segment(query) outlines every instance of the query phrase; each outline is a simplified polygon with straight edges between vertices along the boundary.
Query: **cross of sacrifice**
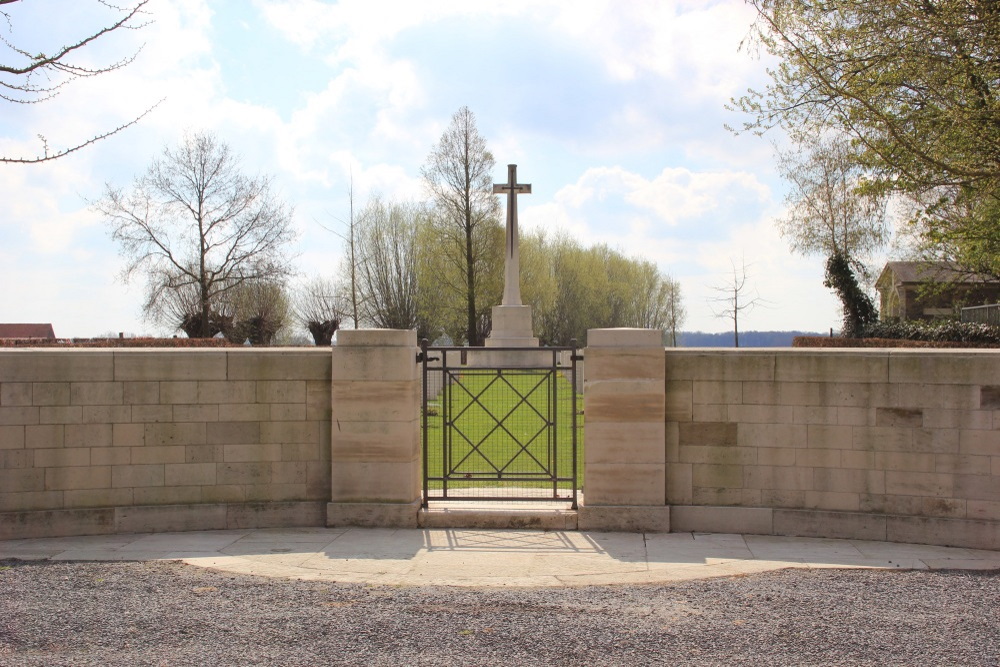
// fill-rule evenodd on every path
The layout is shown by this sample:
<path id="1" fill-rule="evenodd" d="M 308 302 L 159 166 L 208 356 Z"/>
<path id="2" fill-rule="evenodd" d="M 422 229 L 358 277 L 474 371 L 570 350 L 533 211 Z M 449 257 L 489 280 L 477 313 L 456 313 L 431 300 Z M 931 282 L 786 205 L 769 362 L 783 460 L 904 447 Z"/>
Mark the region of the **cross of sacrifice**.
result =
<path id="1" fill-rule="evenodd" d="M 502 305 L 521 305 L 519 277 L 519 257 L 517 215 L 517 194 L 531 194 L 531 184 L 518 184 L 516 177 L 516 164 L 509 164 L 508 169 L 508 183 L 494 184 L 493 189 L 494 194 L 507 194 L 506 241 L 505 281 Z"/>

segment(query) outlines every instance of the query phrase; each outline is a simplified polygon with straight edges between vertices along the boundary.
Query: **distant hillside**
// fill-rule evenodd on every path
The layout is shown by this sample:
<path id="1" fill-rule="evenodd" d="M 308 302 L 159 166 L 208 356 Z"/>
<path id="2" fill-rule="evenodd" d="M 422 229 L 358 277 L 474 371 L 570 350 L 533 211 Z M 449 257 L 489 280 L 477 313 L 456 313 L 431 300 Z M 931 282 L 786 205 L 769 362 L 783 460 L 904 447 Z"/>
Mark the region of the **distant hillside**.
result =
<path id="1" fill-rule="evenodd" d="M 797 336 L 823 336 L 828 334 L 812 332 L 792 331 L 748 331 L 739 333 L 740 347 L 791 347 L 793 339 Z M 733 332 L 720 333 L 686 332 L 679 333 L 679 347 L 733 347 Z"/>

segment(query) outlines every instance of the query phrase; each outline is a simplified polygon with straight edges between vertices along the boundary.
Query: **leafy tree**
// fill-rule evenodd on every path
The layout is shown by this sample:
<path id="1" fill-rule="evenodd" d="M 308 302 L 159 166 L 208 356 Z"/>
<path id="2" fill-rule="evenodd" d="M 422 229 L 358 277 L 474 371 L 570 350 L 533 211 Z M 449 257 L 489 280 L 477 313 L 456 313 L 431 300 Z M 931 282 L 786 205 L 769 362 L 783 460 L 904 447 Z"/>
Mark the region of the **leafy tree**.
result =
<path id="1" fill-rule="evenodd" d="M 491 306 L 499 304 L 502 289 L 503 243 L 496 244 L 497 232 L 503 238 L 503 226 L 499 221 L 499 203 L 492 189 L 495 162 L 476 126 L 474 114 L 466 107 L 462 107 L 453 116 L 450 124 L 429 156 L 421 171 L 435 207 L 433 219 L 437 248 L 448 269 L 437 274 L 449 291 L 462 298 L 464 314 L 464 334 L 460 337 L 472 346 L 482 345 L 487 332 Z"/>
<path id="2" fill-rule="evenodd" d="M 146 317 L 176 326 L 176 310 L 171 305 L 180 293 L 187 299 L 195 292 L 198 307 L 188 333 L 196 332 L 200 338 L 215 335 L 213 322 L 226 315 L 222 310 L 228 293 L 252 282 L 280 282 L 292 272 L 287 249 L 296 236 L 291 220 L 292 211 L 272 193 L 269 177 L 247 177 L 239 171 L 239 158 L 224 144 L 207 134 L 186 135 L 178 148 L 167 147 L 128 191 L 107 185 L 104 198 L 95 204 L 98 211 L 104 215 L 127 263 L 122 276 L 127 281 L 140 273 L 146 277 L 146 299 L 143 309 Z"/>
<path id="3" fill-rule="evenodd" d="M 922 232 L 929 243 L 940 242 L 962 249 L 959 258 L 984 258 L 980 248 L 1000 245 L 1000 97 L 1000 4 L 990 0 L 900 0 L 891 4 L 858 0 L 748 0 L 759 14 L 752 33 L 762 47 L 780 59 L 780 65 L 770 72 L 772 81 L 764 91 L 752 91 L 734 104 L 752 117 L 743 127 L 759 131 L 779 125 L 793 135 L 831 128 L 849 135 L 858 149 L 861 166 L 868 171 L 871 191 L 906 193 L 925 205 Z M 995 262 L 980 262 L 994 267 L 990 273 L 1000 274 Z M 964 249 L 971 239 L 975 248 Z"/>
<path id="4" fill-rule="evenodd" d="M 865 174 L 848 139 L 842 134 L 806 137 L 796 150 L 778 152 L 778 170 L 791 187 L 785 199 L 789 213 L 777 223 L 781 235 L 788 240 L 793 251 L 804 255 L 819 254 L 828 258 L 836 254 L 842 255 L 857 269 L 864 270 L 863 260 L 873 252 L 884 246 L 890 233 L 886 223 L 886 198 L 863 192 Z"/>
<path id="5" fill-rule="evenodd" d="M 231 342 L 243 342 L 249 340 L 253 346 L 270 346 L 287 322 L 290 308 L 289 299 L 285 285 L 281 282 L 265 279 L 253 279 L 244 281 L 226 293 L 225 298 L 232 323 L 232 329 L 224 334 Z"/>
<path id="6" fill-rule="evenodd" d="M 36 104 L 53 98 L 64 88 L 77 79 L 93 77 L 125 67 L 133 61 L 137 54 L 132 54 L 107 65 L 92 65 L 80 53 L 99 43 L 106 41 L 106 37 L 122 30 L 139 29 L 146 25 L 144 8 L 150 0 L 141 0 L 130 6 L 120 7 L 103 0 L 96 1 L 106 9 L 117 14 L 107 25 L 76 38 L 70 43 L 35 51 L 17 46 L 12 39 L 0 36 L 0 40 L 7 49 L 10 62 L 0 64 L 0 100 L 15 104 Z M 129 122 L 85 140 L 74 146 L 51 152 L 44 136 L 39 135 L 43 150 L 41 155 L 33 157 L 16 157 L 0 156 L 0 162 L 13 163 L 36 163 L 57 159 L 117 133 L 135 124 L 152 109 Z M 4 9 L 0 14 L 6 22 L 9 31 L 13 31 L 12 9 Z M 0 6 L 12 5 L 19 0 L 0 0 Z"/>

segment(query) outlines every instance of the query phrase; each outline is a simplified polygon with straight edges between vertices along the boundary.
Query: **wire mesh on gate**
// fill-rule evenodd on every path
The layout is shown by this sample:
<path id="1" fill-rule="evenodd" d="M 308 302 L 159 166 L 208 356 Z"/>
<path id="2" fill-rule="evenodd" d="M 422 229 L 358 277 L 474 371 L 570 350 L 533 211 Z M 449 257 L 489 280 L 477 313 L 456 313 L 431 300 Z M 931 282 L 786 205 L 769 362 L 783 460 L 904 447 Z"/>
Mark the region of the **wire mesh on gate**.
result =
<path id="1" fill-rule="evenodd" d="M 424 400 L 423 409 L 424 504 L 431 500 L 518 501 L 563 501 L 576 508 L 579 461 L 578 451 L 578 399 L 575 389 L 577 348 L 490 348 L 471 351 L 467 348 L 429 347 L 422 343 Z"/>

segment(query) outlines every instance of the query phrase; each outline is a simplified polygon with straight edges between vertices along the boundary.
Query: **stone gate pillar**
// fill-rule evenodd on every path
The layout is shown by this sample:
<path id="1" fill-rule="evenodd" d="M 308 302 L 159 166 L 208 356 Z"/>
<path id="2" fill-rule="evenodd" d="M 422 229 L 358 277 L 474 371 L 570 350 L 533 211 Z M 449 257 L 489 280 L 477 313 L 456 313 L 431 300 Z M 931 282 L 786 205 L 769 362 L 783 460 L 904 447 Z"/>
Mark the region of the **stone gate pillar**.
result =
<path id="1" fill-rule="evenodd" d="M 327 526 L 417 527 L 421 497 L 420 400 L 420 373 L 416 358 L 418 350 L 415 330 L 340 330 L 332 350 L 331 499 L 327 509 Z"/>
<path id="2" fill-rule="evenodd" d="M 584 414 L 584 493 L 579 515 L 579 528 L 588 530 L 669 531 L 669 509 L 666 505 L 665 477 L 665 357 L 661 331 L 640 329 L 593 329 L 588 331 L 588 345 L 585 351 Z"/>

